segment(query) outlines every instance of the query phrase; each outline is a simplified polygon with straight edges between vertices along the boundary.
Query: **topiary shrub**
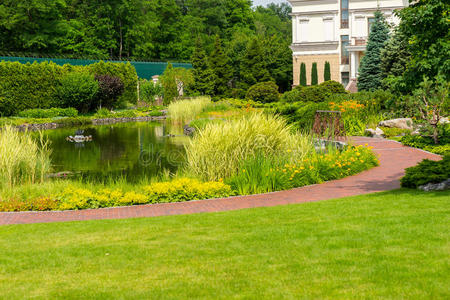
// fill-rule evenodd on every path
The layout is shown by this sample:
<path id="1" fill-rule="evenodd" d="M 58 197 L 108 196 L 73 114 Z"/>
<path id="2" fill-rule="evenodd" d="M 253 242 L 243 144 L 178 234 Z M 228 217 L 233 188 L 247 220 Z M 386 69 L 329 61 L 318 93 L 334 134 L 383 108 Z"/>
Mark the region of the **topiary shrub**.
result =
<path id="1" fill-rule="evenodd" d="M 313 64 L 312 62 L 311 77 L 311 85 L 317 85 L 318 83 L 318 77 L 317 64 L 315 61 Z"/>
<path id="2" fill-rule="evenodd" d="M 96 96 L 99 89 L 98 82 L 94 78 L 94 76 L 86 73 L 70 73 L 63 77 L 61 81 L 61 85 L 58 91 L 59 98 L 65 107 L 74 107 L 80 111 L 87 112 Z"/>
<path id="3" fill-rule="evenodd" d="M 443 160 L 439 161 L 424 160 L 416 166 L 408 168 L 407 167 L 405 176 L 401 179 L 401 183 L 402 187 L 412 188 L 416 188 L 422 185 L 430 183 L 439 183 L 444 181 L 450 178 L 450 155 L 446 155 Z"/>
<path id="4" fill-rule="evenodd" d="M 325 81 L 330 81 L 331 79 L 331 73 L 330 66 L 330 62 L 326 61 L 324 67 L 324 81 L 327 82 Z"/>
<path id="5" fill-rule="evenodd" d="M 95 102 L 93 102 L 92 108 L 98 108 L 105 107 L 111 109 L 117 106 L 119 97 L 123 94 L 124 90 L 124 85 L 122 81 L 118 76 L 104 75 L 95 75 L 95 80 L 97 80 L 99 87 L 97 97 Z"/>
<path id="6" fill-rule="evenodd" d="M 246 99 L 256 101 L 258 101 L 262 103 L 267 103 L 274 102 L 278 101 L 280 96 L 279 97 L 278 87 L 274 82 L 268 81 L 270 82 L 265 82 L 254 84 L 256 85 L 251 86 L 247 92 Z"/>
<path id="7" fill-rule="evenodd" d="M 281 102 L 290 103 L 297 102 L 302 100 L 301 97 L 302 94 L 300 89 L 296 89 L 296 88 L 292 90 L 284 93 L 283 93 L 280 99 Z"/>

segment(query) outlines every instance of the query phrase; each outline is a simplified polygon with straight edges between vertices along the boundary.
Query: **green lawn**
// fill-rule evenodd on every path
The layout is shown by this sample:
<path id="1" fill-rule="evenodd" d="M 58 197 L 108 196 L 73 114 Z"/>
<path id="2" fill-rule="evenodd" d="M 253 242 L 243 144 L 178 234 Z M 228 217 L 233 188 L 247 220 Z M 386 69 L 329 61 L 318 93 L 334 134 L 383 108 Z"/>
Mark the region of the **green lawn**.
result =
<path id="1" fill-rule="evenodd" d="M 351 298 L 434 299 L 450 297 L 450 245 L 449 241 L 450 207 L 450 192 L 429 193 L 407 190 L 389 192 L 313 203 L 219 213 L 139 219 L 6 226 L 0 227 L 0 299 L 30 298 L 45 299 L 61 298 L 66 299 L 158 298 L 167 299 L 205 298 L 234 298 L 347 299 Z"/>

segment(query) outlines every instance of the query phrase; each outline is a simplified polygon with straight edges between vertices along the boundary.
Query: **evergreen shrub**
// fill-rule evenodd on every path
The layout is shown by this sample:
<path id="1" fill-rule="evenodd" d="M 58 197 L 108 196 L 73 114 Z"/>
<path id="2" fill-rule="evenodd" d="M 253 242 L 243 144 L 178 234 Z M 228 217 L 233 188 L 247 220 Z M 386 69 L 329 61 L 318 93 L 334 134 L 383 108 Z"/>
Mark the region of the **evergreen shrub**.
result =
<path id="1" fill-rule="evenodd" d="M 416 166 L 408 168 L 407 167 L 405 176 L 401 179 L 401 183 L 402 187 L 412 188 L 416 188 L 422 185 L 430 183 L 439 183 L 444 181 L 450 178 L 450 155 L 446 155 L 441 161 L 433 161 L 426 159 L 424 160 Z"/>
<path id="2" fill-rule="evenodd" d="M 93 75 L 86 73 L 81 73 L 76 72 L 72 73 L 69 73 L 63 77 L 61 81 L 61 85 L 58 89 L 58 96 L 61 102 L 64 107 L 74 107 L 81 111 L 86 112 L 88 111 L 97 95 L 99 88 L 98 82 L 95 79 Z"/>
<path id="3" fill-rule="evenodd" d="M 255 101 L 263 103 L 269 103 L 278 101 L 280 96 L 279 97 L 278 87 L 274 82 L 268 81 L 270 82 L 264 82 L 258 83 L 250 87 L 247 93 L 246 98 L 246 99 Z"/>

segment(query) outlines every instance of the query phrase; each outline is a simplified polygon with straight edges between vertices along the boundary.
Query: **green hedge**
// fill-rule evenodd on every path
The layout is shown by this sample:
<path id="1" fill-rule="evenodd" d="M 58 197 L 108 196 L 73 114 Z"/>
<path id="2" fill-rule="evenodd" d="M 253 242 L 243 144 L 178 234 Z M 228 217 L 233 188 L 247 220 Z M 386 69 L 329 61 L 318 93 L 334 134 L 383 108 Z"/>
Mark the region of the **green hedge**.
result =
<path id="1" fill-rule="evenodd" d="M 128 102 L 135 103 L 137 99 L 137 74 L 135 68 L 129 63 L 122 63 L 100 62 L 85 66 L 76 66 L 68 65 L 60 66 L 52 62 L 31 63 L 23 64 L 18 62 L 2 61 L 0 64 L 0 116 L 6 116 L 15 115 L 19 112 L 27 109 L 61 107 L 63 105 L 58 97 L 58 93 L 62 78 L 68 73 L 77 72 L 87 72 L 93 75 L 112 75 L 121 78 L 124 84 L 124 93 L 119 97 L 119 102 Z"/>
<path id="2" fill-rule="evenodd" d="M 18 114 L 19 117 L 30 118 L 44 118 L 65 117 L 77 117 L 78 115 L 78 111 L 74 108 L 53 108 L 49 109 L 30 109 L 23 111 Z"/>

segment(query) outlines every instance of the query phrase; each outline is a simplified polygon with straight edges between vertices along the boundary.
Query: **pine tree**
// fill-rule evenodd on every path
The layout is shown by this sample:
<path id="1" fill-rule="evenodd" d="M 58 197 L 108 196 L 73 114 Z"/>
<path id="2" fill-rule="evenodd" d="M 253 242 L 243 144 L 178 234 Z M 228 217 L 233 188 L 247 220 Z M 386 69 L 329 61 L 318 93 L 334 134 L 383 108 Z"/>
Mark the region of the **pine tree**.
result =
<path id="1" fill-rule="evenodd" d="M 220 38 L 217 35 L 215 41 L 214 49 L 211 54 L 209 60 L 210 67 L 213 73 L 212 81 L 214 88 L 214 95 L 218 96 L 229 95 L 230 93 L 230 82 L 233 75 L 233 71 L 230 67 L 229 61 L 228 57 L 223 50 Z"/>
<path id="2" fill-rule="evenodd" d="M 194 81 L 192 88 L 191 88 L 194 93 L 198 93 L 202 95 L 213 95 L 214 91 L 214 74 L 212 70 L 208 64 L 208 58 L 201 42 L 201 38 L 197 39 L 197 40 L 195 49 L 191 58 L 191 61 L 193 68 L 192 72 Z"/>
<path id="3" fill-rule="evenodd" d="M 312 65 L 311 76 L 311 85 L 317 85 L 318 83 L 318 79 L 317 64 L 315 61 Z"/>
<path id="4" fill-rule="evenodd" d="M 247 47 L 246 54 L 243 60 L 242 64 L 240 78 L 241 76 L 241 87 L 246 90 L 251 86 L 257 83 L 262 82 L 273 81 L 267 68 L 266 63 L 264 57 L 264 53 L 260 43 L 257 38 L 253 38 Z"/>
<path id="5" fill-rule="evenodd" d="M 307 84 L 306 71 L 306 67 L 305 63 L 301 63 L 300 72 L 300 85 L 302 86 L 306 86 Z"/>
<path id="6" fill-rule="evenodd" d="M 328 81 L 331 80 L 330 62 L 326 61 L 325 63 L 324 70 L 324 81 Z"/>
<path id="7" fill-rule="evenodd" d="M 362 91 L 365 90 L 375 90 L 381 88 L 383 75 L 381 63 L 381 52 L 389 38 L 389 29 L 383 15 L 379 10 L 374 13 L 375 19 L 370 32 L 365 55 L 362 59 L 360 64 L 358 82 L 357 81 L 358 90 Z"/>

